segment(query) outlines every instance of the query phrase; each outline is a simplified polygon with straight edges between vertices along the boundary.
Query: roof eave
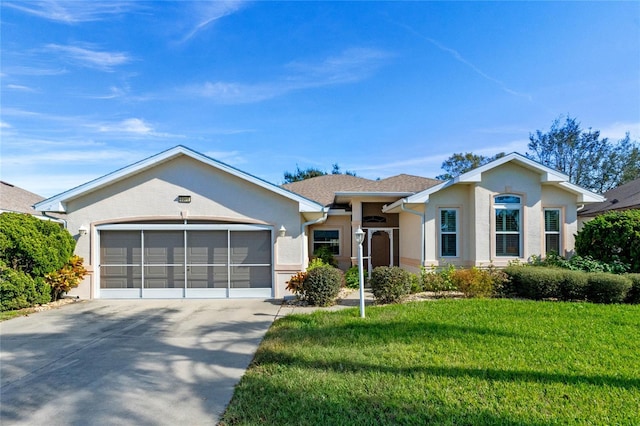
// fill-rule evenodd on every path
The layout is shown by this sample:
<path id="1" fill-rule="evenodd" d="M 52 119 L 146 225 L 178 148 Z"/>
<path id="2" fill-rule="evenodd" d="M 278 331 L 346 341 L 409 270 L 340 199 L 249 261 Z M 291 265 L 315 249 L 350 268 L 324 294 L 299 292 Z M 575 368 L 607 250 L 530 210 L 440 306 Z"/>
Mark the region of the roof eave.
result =
<path id="1" fill-rule="evenodd" d="M 256 177 L 226 164 L 213 159 L 183 146 L 180 145 L 142 160 L 118 170 L 35 204 L 34 208 L 39 211 L 60 212 L 66 212 L 65 203 L 69 200 L 94 191 L 152 167 L 182 155 L 198 160 L 213 167 L 250 182 L 258 186 L 278 194 L 299 203 L 299 212 L 323 212 L 324 208 L 321 204 Z"/>

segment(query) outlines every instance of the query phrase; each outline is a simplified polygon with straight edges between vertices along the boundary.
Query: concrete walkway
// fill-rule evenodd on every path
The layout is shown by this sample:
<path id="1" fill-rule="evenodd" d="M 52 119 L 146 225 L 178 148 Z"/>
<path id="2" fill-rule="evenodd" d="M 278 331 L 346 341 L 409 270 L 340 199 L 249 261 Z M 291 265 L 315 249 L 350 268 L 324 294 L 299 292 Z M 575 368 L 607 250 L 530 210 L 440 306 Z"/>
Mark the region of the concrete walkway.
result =
<path id="1" fill-rule="evenodd" d="M 98 300 L 86 301 L 0 323 L 0 425 L 215 425 L 232 397 L 235 386 L 245 372 L 257 348 L 274 319 L 293 313 L 306 313 L 321 309 L 332 310 L 359 306 L 358 292 L 354 291 L 338 305 L 330 308 L 301 307 L 283 305 L 281 300 L 267 301 L 251 299 L 219 300 Z"/>

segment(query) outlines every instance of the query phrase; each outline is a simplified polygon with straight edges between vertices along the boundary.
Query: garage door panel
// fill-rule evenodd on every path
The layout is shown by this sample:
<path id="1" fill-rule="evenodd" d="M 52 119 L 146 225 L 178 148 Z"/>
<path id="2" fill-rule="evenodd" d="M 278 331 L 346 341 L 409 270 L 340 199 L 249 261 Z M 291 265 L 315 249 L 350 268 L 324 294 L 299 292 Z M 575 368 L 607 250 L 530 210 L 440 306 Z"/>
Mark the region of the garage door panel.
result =
<path id="1" fill-rule="evenodd" d="M 269 231 L 252 231 L 250 232 L 231 232 L 230 236 L 231 264 L 235 265 L 240 264 L 271 264 L 271 235 Z"/>
<path id="2" fill-rule="evenodd" d="M 181 231 L 149 231 L 144 234 L 145 257 L 143 261 L 147 264 L 184 264 L 184 233 Z"/>
<path id="3" fill-rule="evenodd" d="M 188 270 L 187 275 L 187 288 L 227 288 L 228 277 L 227 268 L 226 266 L 195 266 L 191 265 Z"/>
<path id="4" fill-rule="evenodd" d="M 231 268 L 231 288 L 271 288 L 272 278 L 271 270 L 270 266 L 235 266 Z"/>
<path id="5" fill-rule="evenodd" d="M 101 266 L 100 284 L 101 288 L 141 288 L 142 278 L 142 266 Z"/>
<path id="6" fill-rule="evenodd" d="M 145 288 L 184 288 L 184 266 L 145 266 Z"/>
<path id="7" fill-rule="evenodd" d="M 102 234 L 100 243 L 101 247 L 101 258 L 103 264 L 137 264 L 141 263 L 141 235 L 139 231 L 111 231 Z"/>
<path id="8" fill-rule="evenodd" d="M 226 264 L 228 260 L 228 231 L 187 231 L 187 262 L 190 264 Z"/>

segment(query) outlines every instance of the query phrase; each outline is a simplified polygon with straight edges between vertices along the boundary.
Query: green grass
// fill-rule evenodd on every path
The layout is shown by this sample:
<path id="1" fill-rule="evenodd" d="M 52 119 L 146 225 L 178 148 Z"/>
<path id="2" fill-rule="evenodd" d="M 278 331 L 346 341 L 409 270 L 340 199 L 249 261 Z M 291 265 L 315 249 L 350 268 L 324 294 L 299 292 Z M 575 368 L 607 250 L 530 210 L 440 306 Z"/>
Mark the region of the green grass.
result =
<path id="1" fill-rule="evenodd" d="M 16 310 L 0 311 L 0 322 L 21 316 L 27 316 L 35 312 L 35 309 L 31 308 L 23 308 L 25 309 Z"/>
<path id="2" fill-rule="evenodd" d="M 640 306 L 478 299 L 474 300 L 444 300 L 367 308 L 367 319 L 359 319 L 357 309 L 289 316 L 275 322 L 260 347 L 251 366 L 237 387 L 233 398 L 222 420 L 222 424 L 370 425 L 425 424 L 470 425 L 482 424 L 525 425 L 573 424 L 594 425 L 640 425 Z"/>

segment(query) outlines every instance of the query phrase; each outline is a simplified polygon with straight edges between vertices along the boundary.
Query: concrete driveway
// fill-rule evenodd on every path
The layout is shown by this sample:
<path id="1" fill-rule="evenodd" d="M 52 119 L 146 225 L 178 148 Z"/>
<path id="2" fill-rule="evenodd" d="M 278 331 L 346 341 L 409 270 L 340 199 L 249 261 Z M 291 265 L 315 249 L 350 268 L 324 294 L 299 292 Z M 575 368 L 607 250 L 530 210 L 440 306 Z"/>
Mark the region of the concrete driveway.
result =
<path id="1" fill-rule="evenodd" d="M 279 312 L 280 303 L 251 299 L 238 300 L 186 300 L 86 301 L 0 323 L 0 425 L 215 425 L 232 397 L 234 387 L 244 373 L 265 333 Z"/>

